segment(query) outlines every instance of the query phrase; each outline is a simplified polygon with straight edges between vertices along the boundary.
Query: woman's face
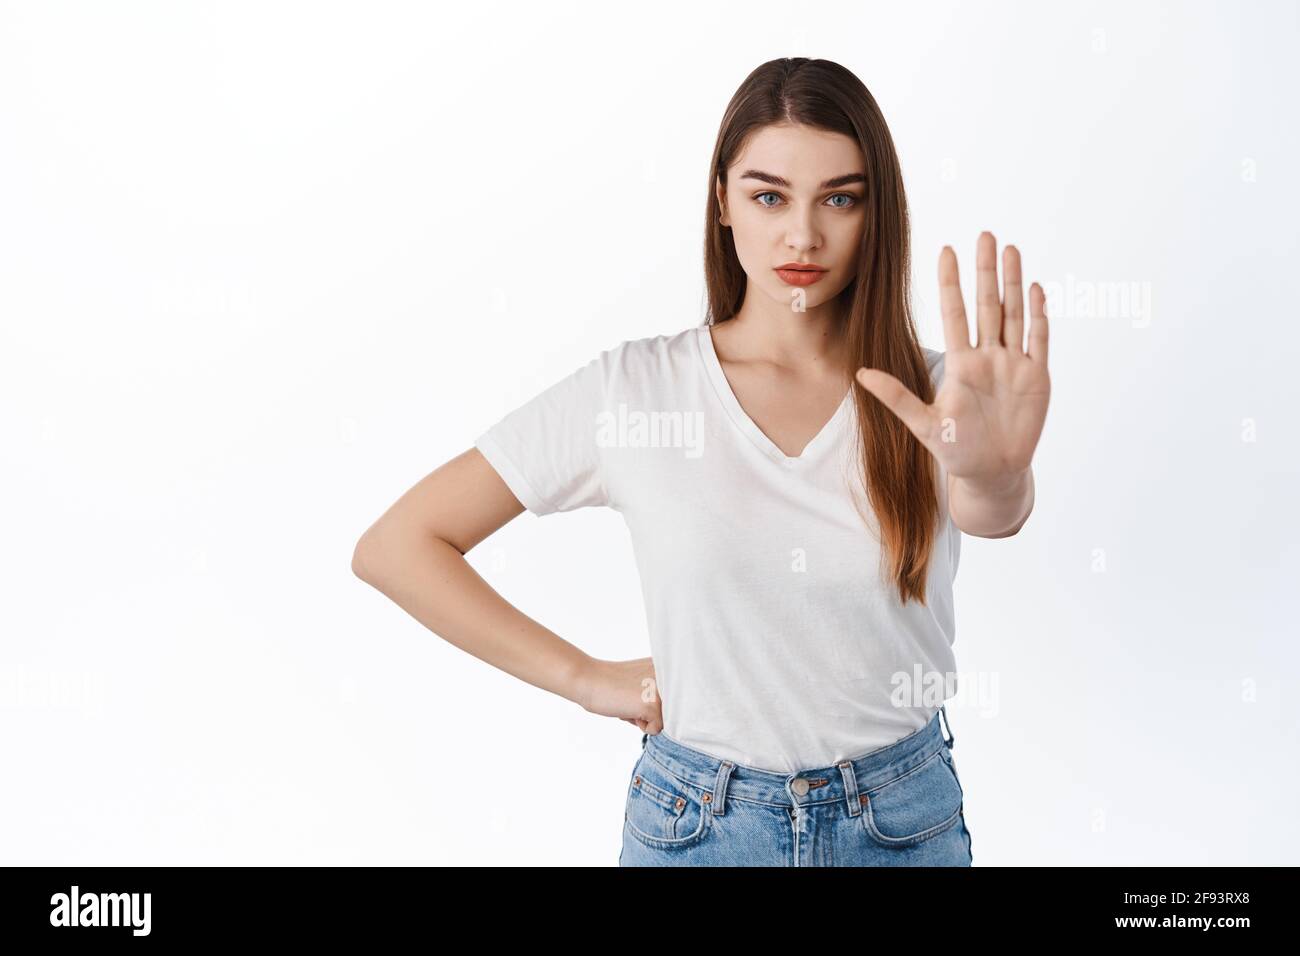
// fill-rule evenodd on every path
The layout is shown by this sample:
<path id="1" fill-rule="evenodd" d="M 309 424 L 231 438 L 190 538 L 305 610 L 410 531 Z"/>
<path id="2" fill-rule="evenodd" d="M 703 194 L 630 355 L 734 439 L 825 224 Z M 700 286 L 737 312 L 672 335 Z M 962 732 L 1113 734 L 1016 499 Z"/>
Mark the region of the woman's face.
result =
<path id="1" fill-rule="evenodd" d="M 797 311 L 809 311 L 835 297 L 854 279 L 865 222 L 865 160 L 856 140 L 844 135 L 803 126 L 768 126 L 754 132 L 727 172 L 727 186 L 716 182 L 723 226 L 730 226 L 739 261 L 753 290 Z M 779 271 L 787 263 L 805 263 L 826 269 L 820 276 Z"/>

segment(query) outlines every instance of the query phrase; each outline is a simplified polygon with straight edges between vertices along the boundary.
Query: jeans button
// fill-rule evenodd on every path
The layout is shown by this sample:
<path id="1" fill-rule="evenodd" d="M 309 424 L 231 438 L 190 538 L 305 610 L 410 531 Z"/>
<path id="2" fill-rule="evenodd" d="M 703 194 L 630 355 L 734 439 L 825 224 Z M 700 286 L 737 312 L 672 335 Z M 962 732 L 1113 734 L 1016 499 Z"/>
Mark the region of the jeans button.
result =
<path id="1" fill-rule="evenodd" d="M 810 788 L 807 779 L 799 777 L 792 781 L 791 788 L 796 795 L 802 796 L 807 794 Z"/>

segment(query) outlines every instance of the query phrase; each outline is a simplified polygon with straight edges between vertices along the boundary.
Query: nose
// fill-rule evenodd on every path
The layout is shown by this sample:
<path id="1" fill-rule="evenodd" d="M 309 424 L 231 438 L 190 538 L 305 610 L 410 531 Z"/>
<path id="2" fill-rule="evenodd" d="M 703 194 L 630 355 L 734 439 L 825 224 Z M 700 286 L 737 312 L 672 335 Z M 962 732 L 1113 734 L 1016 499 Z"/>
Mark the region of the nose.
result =
<path id="1" fill-rule="evenodd" d="M 786 232 L 786 244 L 793 251 L 800 254 L 818 248 L 820 244 L 820 236 L 810 210 L 792 213 Z"/>

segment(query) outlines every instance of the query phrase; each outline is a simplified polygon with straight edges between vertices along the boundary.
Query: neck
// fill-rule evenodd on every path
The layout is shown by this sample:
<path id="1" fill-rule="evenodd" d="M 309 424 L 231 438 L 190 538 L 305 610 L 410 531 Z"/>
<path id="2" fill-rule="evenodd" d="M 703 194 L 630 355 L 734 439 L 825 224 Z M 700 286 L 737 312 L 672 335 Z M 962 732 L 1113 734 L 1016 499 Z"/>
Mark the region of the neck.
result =
<path id="1" fill-rule="evenodd" d="M 782 367 L 801 368 L 818 365 L 833 366 L 839 361 L 842 343 L 842 330 L 837 301 L 828 302 L 804 312 L 794 311 L 787 305 L 747 293 L 741 308 L 726 324 L 732 328 L 733 341 L 741 344 L 748 358 L 762 360 Z"/>

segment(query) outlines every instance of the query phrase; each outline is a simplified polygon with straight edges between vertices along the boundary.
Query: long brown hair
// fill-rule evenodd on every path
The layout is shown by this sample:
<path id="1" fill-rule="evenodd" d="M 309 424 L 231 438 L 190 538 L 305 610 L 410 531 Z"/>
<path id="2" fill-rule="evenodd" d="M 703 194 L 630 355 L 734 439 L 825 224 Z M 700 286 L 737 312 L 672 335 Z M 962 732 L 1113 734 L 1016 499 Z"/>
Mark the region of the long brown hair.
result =
<path id="1" fill-rule="evenodd" d="M 854 280 L 840 293 L 845 370 L 850 376 L 858 367 L 879 368 L 891 374 L 926 403 L 933 402 L 934 388 L 912 318 L 910 296 L 910 230 L 901 170 L 891 136 L 878 105 L 864 84 L 848 68 L 824 59 L 782 58 L 763 63 L 744 80 L 727 107 L 717 138 L 710 172 L 705 241 L 705 269 L 709 326 L 734 317 L 743 303 L 746 281 L 729 229 L 720 225 L 716 181 L 726 185 L 727 170 L 752 132 L 770 124 L 796 124 L 841 133 L 858 141 L 866 162 L 865 227 Z M 940 513 L 934 457 L 895 415 L 864 388 L 854 387 L 860 458 L 860 475 L 880 529 L 881 550 L 888 556 L 888 571 L 904 604 L 913 597 L 926 604 L 926 578 Z"/>

